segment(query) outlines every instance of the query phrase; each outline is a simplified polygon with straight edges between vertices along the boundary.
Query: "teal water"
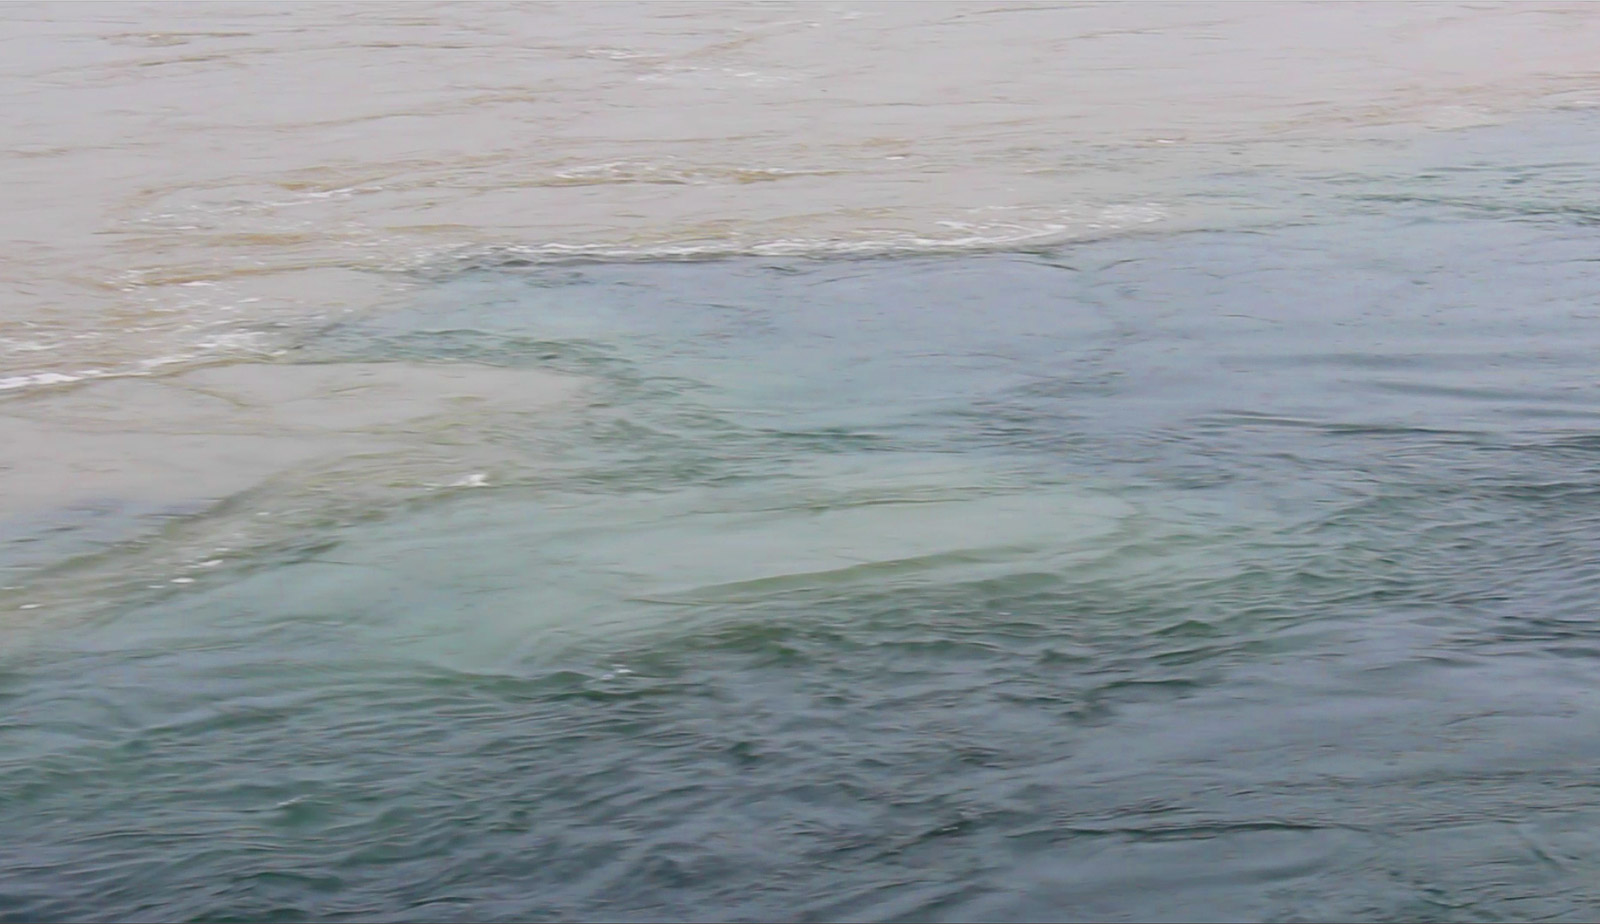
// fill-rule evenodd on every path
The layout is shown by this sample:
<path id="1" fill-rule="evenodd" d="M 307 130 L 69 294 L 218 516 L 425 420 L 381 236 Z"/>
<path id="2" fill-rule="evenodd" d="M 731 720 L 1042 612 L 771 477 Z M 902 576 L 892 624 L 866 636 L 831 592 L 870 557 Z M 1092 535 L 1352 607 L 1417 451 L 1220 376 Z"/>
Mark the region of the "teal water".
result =
<path id="1" fill-rule="evenodd" d="M 80 623 L 30 629 L 0 655 L 0 919 L 151 920 L 1507 920 L 1589 920 L 1600 907 L 1600 690 L 1594 601 L 1600 586 L 1600 240 L 1594 116 L 1578 112 L 1399 149 L 1381 170 L 1310 175 L 1256 170 L 1199 179 L 1193 197 L 1257 206 L 1243 219 L 1184 234 L 1135 235 L 1032 251 L 848 260 L 789 258 L 553 263 L 483 254 L 424 272 L 413 303 L 294 333 L 294 362 L 456 362 L 562 371 L 588 383 L 580 413 L 512 415 L 473 437 L 527 463 L 405 501 L 333 506 L 278 544 L 226 561 L 189 583 L 130 590 Z"/>

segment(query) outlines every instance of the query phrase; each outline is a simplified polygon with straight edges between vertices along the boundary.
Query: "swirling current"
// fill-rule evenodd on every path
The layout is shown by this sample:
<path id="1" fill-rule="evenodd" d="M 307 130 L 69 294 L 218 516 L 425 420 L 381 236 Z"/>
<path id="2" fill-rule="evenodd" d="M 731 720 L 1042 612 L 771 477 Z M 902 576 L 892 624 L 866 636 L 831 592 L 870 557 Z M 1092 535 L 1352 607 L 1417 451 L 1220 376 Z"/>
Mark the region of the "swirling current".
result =
<path id="1" fill-rule="evenodd" d="M 1600 909 L 1600 628 L 1600 209 L 1600 116 L 1564 84 L 1547 105 L 1358 139 L 1214 136 L 1178 166 L 1093 159 L 1145 194 L 990 225 L 939 225 L 911 207 L 850 210 L 844 162 L 792 173 L 835 194 L 806 233 L 764 237 L 760 202 L 731 226 L 679 226 L 678 204 L 631 216 L 662 233 L 626 237 L 468 239 L 376 263 L 306 256 L 307 241 L 260 240 L 260 273 L 171 272 L 124 339 L 110 336 L 120 303 L 11 326 L 0 430 L 8 442 L 0 533 L 0 920 L 262 921 L 329 920 L 1590 920 Z M 581 65 L 651 66 L 655 81 L 784 77 L 606 44 L 583 32 Z M 626 186 L 693 187 L 710 172 L 625 157 L 544 185 L 564 196 L 598 175 Z M 769 41 L 786 23 L 679 4 L 656 24 L 729 16 Z M 172 301 L 260 277 L 280 288 L 258 302 Z M 466 5 L 414 24 L 445 41 L 449 16 L 505 21 L 513 12 Z M 715 191 L 786 181 L 719 173 Z M 1072 10 L 1024 5 L 1029 31 Z"/>

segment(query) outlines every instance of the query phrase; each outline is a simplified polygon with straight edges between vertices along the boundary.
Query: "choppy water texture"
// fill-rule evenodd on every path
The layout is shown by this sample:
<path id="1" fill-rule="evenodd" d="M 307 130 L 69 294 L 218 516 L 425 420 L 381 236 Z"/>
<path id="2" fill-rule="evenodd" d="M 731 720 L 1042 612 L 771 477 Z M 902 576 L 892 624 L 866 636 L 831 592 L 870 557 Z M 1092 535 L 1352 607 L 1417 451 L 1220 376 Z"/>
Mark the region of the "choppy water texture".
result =
<path id="1" fill-rule="evenodd" d="M 1593 605 L 1600 588 L 1600 119 L 1589 96 L 1600 16 L 1589 6 L 661 6 L 4 6 L 4 284 L 0 322 L 0 920 L 1591 920 L 1600 910 L 1600 641 Z"/>

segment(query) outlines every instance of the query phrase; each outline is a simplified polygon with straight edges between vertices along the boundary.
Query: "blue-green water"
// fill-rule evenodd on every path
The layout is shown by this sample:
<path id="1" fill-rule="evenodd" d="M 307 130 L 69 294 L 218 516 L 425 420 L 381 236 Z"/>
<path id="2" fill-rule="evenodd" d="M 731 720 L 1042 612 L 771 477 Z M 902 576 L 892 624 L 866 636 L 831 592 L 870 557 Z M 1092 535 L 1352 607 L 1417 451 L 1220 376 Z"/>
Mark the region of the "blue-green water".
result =
<path id="1" fill-rule="evenodd" d="M 1600 221 L 1593 117 L 1570 113 L 1525 126 L 1453 135 L 1368 173 L 1212 176 L 1195 196 L 1256 203 L 1263 218 L 1182 234 L 1121 237 L 1033 252 L 883 258 L 543 264 L 486 257 L 432 273 L 412 305 L 297 333 L 295 362 L 451 361 L 559 370 L 588 382 L 580 412 L 511 416 L 470 436 L 528 464 L 403 502 L 334 506 L 284 541 L 167 589 L 130 591 L 87 622 L 31 629 L 0 657 L 0 918 L 7 920 L 1044 920 L 1587 920 L 1600 910 L 1600 635 L 1593 610 L 1600 579 Z"/>

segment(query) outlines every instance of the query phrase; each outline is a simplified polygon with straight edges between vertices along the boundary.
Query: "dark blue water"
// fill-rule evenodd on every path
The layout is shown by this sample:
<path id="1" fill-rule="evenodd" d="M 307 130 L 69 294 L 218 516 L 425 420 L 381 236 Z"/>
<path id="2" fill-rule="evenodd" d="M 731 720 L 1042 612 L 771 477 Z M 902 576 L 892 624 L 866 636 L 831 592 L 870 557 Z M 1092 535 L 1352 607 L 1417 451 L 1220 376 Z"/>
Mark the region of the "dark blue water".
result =
<path id="1" fill-rule="evenodd" d="M 1375 173 L 1215 178 L 1269 198 L 1275 219 L 1196 233 L 1124 237 L 1033 252 L 927 257 L 539 265 L 489 258 L 433 276 L 413 305 L 303 334 L 296 361 L 418 360 L 559 370 L 588 381 L 581 414 L 516 416 L 474 436 L 526 461 L 476 487 L 314 518 L 296 535 L 181 588 L 131 594 L 93 622 L 40 633 L 0 657 L 0 918 L 7 920 L 1590 920 L 1600 909 L 1600 622 L 1600 227 L 1590 119 L 1572 115 L 1539 125 L 1451 137 Z"/>

